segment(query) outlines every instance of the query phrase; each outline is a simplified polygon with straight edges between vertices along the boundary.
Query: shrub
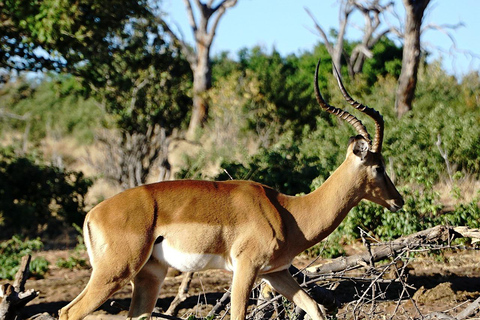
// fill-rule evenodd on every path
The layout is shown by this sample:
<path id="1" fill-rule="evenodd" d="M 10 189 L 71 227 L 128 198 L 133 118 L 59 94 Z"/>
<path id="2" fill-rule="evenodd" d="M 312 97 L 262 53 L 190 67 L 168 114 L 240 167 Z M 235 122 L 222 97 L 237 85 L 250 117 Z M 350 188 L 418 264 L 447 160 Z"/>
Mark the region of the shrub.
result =
<path id="1" fill-rule="evenodd" d="M 15 235 L 10 239 L 0 243 L 0 279 L 7 279 L 11 280 L 14 279 L 15 275 L 19 268 L 22 257 L 28 254 L 30 254 L 43 248 L 43 244 L 39 238 L 32 240 L 28 240 L 22 241 L 19 236 Z M 42 277 L 48 269 L 48 262 L 43 258 L 37 257 L 30 262 L 30 271 L 33 276 Z"/>
<path id="2" fill-rule="evenodd" d="M 319 169 L 320 167 L 316 165 L 318 158 L 309 156 L 301 152 L 297 143 L 287 139 L 288 141 L 283 141 L 268 149 L 264 148 L 250 159 L 244 164 L 233 162 L 225 162 L 220 165 L 229 173 L 222 173 L 216 177 L 216 180 L 228 180 L 231 176 L 235 179 L 242 179 L 253 180 L 270 186 L 284 193 L 292 195 L 309 192 L 311 181 L 320 174 Z"/>
<path id="3" fill-rule="evenodd" d="M 65 228 L 69 228 L 73 223 L 82 224 L 85 213 L 84 209 L 85 205 L 84 200 L 87 191 L 92 182 L 84 177 L 81 172 L 67 172 L 56 167 L 37 163 L 33 156 L 17 157 L 7 150 L 0 150 L 0 215 L 3 227 L 0 233 L 0 238 L 8 238 L 19 233 L 32 236 L 47 235 L 58 235 Z"/>

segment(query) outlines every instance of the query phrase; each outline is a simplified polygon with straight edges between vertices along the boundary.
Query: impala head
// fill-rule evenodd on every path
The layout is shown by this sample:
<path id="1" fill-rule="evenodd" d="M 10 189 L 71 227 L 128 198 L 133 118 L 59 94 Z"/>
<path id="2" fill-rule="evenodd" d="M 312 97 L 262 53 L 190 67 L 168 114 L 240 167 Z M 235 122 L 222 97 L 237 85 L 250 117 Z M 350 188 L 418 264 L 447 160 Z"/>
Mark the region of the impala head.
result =
<path id="1" fill-rule="evenodd" d="M 335 76 L 340 89 L 346 101 L 355 108 L 371 117 L 375 123 L 375 135 L 373 143 L 367 130 L 360 120 L 348 112 L 330 105 L 326 103 L 320 93 L 318 85 L 318 72 L 320 61 L 316 65 L 314 88 L 317 100 L 321 107 L 326 111 L 351 124 L 359 135 L 350 138 L 346 161 L 352 164 L 352 174 L 355 174 L 357 181 L 362 185 L 361 189 L 365 191 L 361 197 L 381 205 L 394 212 L 400 210 L 404 203 L 403 197 L 400 194 L 387 174 L 385 168 L 385 164 L 381 153 L 383 140 L 384 125 L 383 118 L 379 112 L 372 108 L 363 105 L 352 99 L 350 95 L 348 94 L 334 65 L 333 66 Z"/>

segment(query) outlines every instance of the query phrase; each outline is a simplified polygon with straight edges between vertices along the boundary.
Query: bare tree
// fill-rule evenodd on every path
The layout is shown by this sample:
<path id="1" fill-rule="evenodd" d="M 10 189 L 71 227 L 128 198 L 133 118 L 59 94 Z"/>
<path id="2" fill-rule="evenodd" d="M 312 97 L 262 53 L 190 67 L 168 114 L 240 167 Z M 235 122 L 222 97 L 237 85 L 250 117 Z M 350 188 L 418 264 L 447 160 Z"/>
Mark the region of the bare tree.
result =
<path id="1" fill-rule="evenodd" d="M 106 130 L 97 136 L 97 141 L 99 146 L 101 159 L 97 159 L 90 155 L 87 160 L 90 164 L 103 174 L 104 178 L 112 182 L 118 183 L 122 189 L 132 188 L 139 185 L 145 184 L 153 168 L 159 168 L 159 172 L 158 181 L 169 180 L 171 168 L 168 158 L 168 148 L 173 136 L 167 136 L 165 128 L 157 124 L 149 125 L 146 132 L 141 132 L 131 133 L 124 131 L 116 134 L 110 130 Z"/>
<path id="2" fill-rule="evenodd" d="M 356 1 L 352 4 L 362 13 L 365 21 L 364 28 L 364 34 L 362 40 L 353 50 L 348 61 L 349 73 L 352 76 L 361 72 L 366 58 L 372 58 L 373 56 L 371 50 L 375 44 L 379 42 L 381 38 L 389 32 L 391 28 L 386 28 L 379 32 L 377 31 L 381 25 L 381 21 L 380 16 L 383 12 L 387 11 L 389 7 L 393 6 L 393 2 L 390 2 L 384 5 L 379 4 L 380 0 L 376 0 L 368 2 L 362 2 Z"/>
<path id="3" fill-rule="evenodd" d="M 366 58 L 371 58 L 373 55 L 371 50 L 376 43 L 386 34 L 390 31 L 390 27 L 378 32 L 378 30 L 381 25 L 380 15 L 389 9 L 389 7 L 393 6 L 393 2 L 382 5 L 379 0 L 359 1 L 361 0 L 341 0 L 339 12 L 339 29 L 336 41 L 334 45 L 331 44 L 326 34 L 311 12 L 307 8 L 305 9 L 314 22 L 315 28 L 323 40 L 328 51 L 331 56 L 334 63 L 338 69 L 341 65 L 341 59 L 344 54 L 350 76 L 352 77 L 361 72 Z M 364 34 L 361 41 L 354 48 L 349 57 L 344 50 L 344 42 L 349 18 L 354 11 L 357 10 L 363 15 L 365 23 L 363 29 Z"/>
<path id="4" fill-rule="evenodd" d="M 412 103 L 414 96 L 416 87 L 418 70 L 420 59 L 421 48 L 420 46 L 421 26 L 425 10 L 431 0 L 403 0 L 406 12 L 405 23 L 405 28 L 403 36 L 404 42 L 401 73 L 398 80 L 398 85 L 396 93 L 395 109 L 396 113 L 399 118 L 412 109 Z"/>
<path id="5" fill-rule="evenodd" d="M 305 9 L 307 13 L 312 19 L 315 25 L 316 29 L 323 40 L 329 54 L 332 58 L 333 62 L 338 69 L 340 69 L 341 63 L 341 59 L 343 51 L 344 40 L 349 17 L 352 12 L 354 8 L 351 0 L 340 0 L 339 21 L 339 28 L 335 44 L 331 44 L 326 33 L 320 25 L 316 20 L 313 14 L 306 7 Z"/>
<path id="6" fill-rule="evenodd" d="M 199 0 L 184 0 L 190 24 L 194 35 L 195 47 L 193 48 L 176 34 L 163 20 L 162 25 L 169 34 L 181 47 L 182 51 L 190 65 L 193 73 L 193 109 L 187 133 L 187 138 L 192 138 L 198 128 L 202 126 L 206 119 L 208 114 L 208 102 L 205 94 L 211 87 L 211 70 L 210 51 L 219 22 L 227 9 L 236 5 L 237 0 L 222 0 L 215 4 L 215 0 L 209 0 L 205 4 Z M 197 20 L 195 17 L 192 1 L 196 6 L 199 14 Z"/>

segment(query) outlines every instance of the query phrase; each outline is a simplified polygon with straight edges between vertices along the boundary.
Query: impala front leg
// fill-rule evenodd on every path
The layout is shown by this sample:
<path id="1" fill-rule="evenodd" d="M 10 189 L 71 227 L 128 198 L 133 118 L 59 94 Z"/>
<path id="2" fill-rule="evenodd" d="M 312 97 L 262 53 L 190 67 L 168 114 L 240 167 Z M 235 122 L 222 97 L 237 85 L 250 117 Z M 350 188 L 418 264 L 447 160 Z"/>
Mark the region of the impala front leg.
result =
<path id="1" fill-rule="evenodd" d="M 312 298 L 304 291 L 290 274 L 288 269 L 284 270 L 268 274 L 262 275 L 262 278 L 268 282 L 275 290 L 297 305 L 302 309 L 314 320 L 326 320 L 319 306 L 313 298 Z"/>
<path id="2" fill-rule="evenodd" d="M 253 265 L 252 261 L 238 261 L 236 264 L 233 276 L 232 286 L 231 309 L 231 320 L 243 320 L 246 316 L 246 312 L 251 291 L 254 283 L 257 277 L 258 272 L 259 268 Z"/>

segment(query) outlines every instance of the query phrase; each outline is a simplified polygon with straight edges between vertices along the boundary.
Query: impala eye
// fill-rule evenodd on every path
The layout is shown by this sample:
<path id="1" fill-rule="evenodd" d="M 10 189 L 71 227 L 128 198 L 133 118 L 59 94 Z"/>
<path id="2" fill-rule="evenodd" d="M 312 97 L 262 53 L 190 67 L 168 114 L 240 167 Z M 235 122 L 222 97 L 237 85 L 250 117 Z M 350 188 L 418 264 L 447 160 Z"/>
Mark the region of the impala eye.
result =
<path id="1" fill-rule="evenodd" d="M 377 174 L 383 174 L 384 172 L 384 168 L 381 166 L 377 166 L 379 167 L 375 167 L 374 170 Z"/>

